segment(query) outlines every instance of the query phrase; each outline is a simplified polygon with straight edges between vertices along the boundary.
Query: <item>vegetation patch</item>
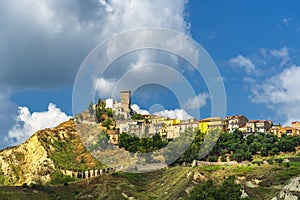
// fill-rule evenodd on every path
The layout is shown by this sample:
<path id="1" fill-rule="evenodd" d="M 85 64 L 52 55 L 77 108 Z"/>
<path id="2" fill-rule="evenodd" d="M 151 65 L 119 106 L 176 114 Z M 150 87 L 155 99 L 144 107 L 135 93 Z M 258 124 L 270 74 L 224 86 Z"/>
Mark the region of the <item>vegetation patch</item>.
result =
<path id="1" fill-rule="evenodd" d="M 244 175 L 252 173 L 255 168 L 253 165 L 244 165 L 242 166 L 237 166 L 232 169 L 232 172 L 237 175 Z"/>
<path id="2" fill-rule="evenodd" d="M 61 174 L 63 173 L 59 171 L 55 171 L 53 175 L 53 177 L 50 183 L 51 184 L 55 185 L 60 184 L 65 184 L 69 182 L 72 182 L 77 180 L 79 180 L 73 177 L 67 176 L 63 174 Z"/>

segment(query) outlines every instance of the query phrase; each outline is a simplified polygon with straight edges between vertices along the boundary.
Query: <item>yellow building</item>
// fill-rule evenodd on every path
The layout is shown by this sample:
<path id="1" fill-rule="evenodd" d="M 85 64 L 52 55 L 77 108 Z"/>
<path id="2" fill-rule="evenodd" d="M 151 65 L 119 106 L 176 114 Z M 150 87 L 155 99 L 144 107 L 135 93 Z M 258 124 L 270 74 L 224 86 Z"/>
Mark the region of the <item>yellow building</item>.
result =
<path id="1" fill-rule="evenodd" d="M 280 130 L 279 128 L 278 135 L 276 136 L 281 137 L 282 135 L 283 134 L 289 135 L 293 136 L 300 135 L 300 130 L 289 126 L 285 126 L 287 127 L 282 127 Z"/>
<path id="2" fill-rule="evenodd" d="M 300 122 L 296 121 L 295 121 L 293 122 L 292 123 L 292 128 L 299 129 L 300 131 Z"/>
<path id="3" fill-rule="evenodd" d="M 211 117 L 213 118 L 208 118 L 200 120 L 199 123 L 199 128 L 200 132 L 205 133 L 207 133 L 209 129 L 215 129 L 217 128 L 223 131 L 224 131 L 224 120 L 218 117 Z"/>

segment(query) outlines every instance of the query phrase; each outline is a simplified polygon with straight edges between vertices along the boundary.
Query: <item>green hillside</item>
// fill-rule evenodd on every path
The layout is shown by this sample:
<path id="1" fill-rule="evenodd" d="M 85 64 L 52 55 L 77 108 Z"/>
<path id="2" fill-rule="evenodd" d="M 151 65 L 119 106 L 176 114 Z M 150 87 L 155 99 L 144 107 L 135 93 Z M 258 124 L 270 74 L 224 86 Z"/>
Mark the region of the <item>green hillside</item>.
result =
<path id="1" fill-rule="evenodd" d="M 211 178 L 218 186 L 227 176 L 234 175 L 236 178 L 236 183 L 240 184 L 241 186 L 249 196 L 250 199 L 269 199 L 277 195 L 284 184 L 291 178 L 300 174 L 300 163 L 295 162 L 285 163 L 264 164 L 256 165 L 258 164 L 223 166 L 206 166 L 190 167 L 176 166 L 149 173 L 140 174 L 120 172 L 111 174 L 107 174 L 89 179 L 75 182 L 52 186 L 48 185 L 37 185 L 14 187 L 0 187 L 0 199 L 30 199 L 43 198 L 44 200 L 51 199 L 113 199 L 182 199 L 187 199 L 191 190 L 196 186 L 203 184 Z"/>

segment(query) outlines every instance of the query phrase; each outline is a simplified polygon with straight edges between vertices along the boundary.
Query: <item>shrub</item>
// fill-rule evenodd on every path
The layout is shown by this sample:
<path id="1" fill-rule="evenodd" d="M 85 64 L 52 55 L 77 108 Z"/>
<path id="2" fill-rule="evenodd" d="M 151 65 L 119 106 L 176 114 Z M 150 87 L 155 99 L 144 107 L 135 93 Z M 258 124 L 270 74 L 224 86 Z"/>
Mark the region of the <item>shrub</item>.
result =
<path id="1" fill-rule="evenodd" d="M 208 159 L 209 162 L 217 162 L 218 160 L 217 156 L 209 156 Z"/>

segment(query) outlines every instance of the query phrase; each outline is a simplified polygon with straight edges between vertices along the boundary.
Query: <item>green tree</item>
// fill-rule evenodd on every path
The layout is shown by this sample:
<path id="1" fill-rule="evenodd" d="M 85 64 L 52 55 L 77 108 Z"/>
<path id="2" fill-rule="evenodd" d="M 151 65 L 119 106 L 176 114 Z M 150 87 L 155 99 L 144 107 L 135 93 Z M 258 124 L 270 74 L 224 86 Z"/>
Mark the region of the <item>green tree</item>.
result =
<path id="1" fill-rule="evenodd" d="M 208 161 L 211 162 L 217 162 L 218 161 L 218 157 L 213 155 L 214 156 L 208 156 Z"/>
<path id="2" fill-rule="evenodd" d="M 240 200 L 240 198 L 242 194 L 241 189 L 242 189 L 240 184 L 236 184 L 235 181 L 235 176 L 228 176 L 230 177 L 226 178 L 218 190 L 218 194 L 217 199 L 224 200 L 224 199 L 233 200 Z"/>
<path id="3" fill-rule="evenodd" d="M 268 149 L 267 148 L 263 146 L 260 151 L 260 155 L 263 157 L 267 157 L 268 155 Z"/>
<path id="4" fill-rule="evenodd" d="M 203 184 L 199 186 L 195 186 L 191 192 L 189 198 L 187 199 L 192 200 L 240 200 L 240 198 L 242 194 L 241 190 L 242 188 L 240 184 L 236 184 L 235 181 L 235 177 L 233 176 L 228 176 L 230 177 L 226 178 L 220 186 L 215 185 L 213 181 L 211 179 L 207 181 Z"/>
<path id="5" fill-rule="evenodd" d="M 291 152 L 295 151 L 295 144 L 292 138 L 288 136 L 284 136 L 286 137 L 282 137 L 280 140 L 279 139 L 278 146 L 280 150 L 280 151 L 285 152 Z"/>
<path id="6" fill-rule="evenodd" d="M 258 152 L 256 151 L 259 151 L 260 147 L 260 144 L 257 142 L 252 142 L 254 143 L 250 143 L 248 147 L 249 153 L 250 151 L 252 155 L 254 155 Z"/>
<path id="7" fill-rule="evenodd" d="M 135 113 L 135 115 L 134 113 L 131 117 L 131 119 L 136 120 L 144 120 L 144 119 L 143 115 Z"/>
<path id="8" fill-rule="evenodd" d="M 112 108 L 107 108 L 106 110 L 108 117 L 113 117 L 113 112 Z"/>
<path id="9" fill-rule="evenodd" d="M 192 190 L 188 199 L 191 200 L 216 200 L 216 187 L 211 179 L 210 179 L 204 183 L 200 186 L 195 186 L 193 190 Z"/>
<path id="10" fill-rule="evenodd" d="M 109 118 L 108 118 L 104 120 L 102 124 L 102 125 L 108 129 L 110 129 L 110 124 L 111 126 L 112 120 Z"/>

